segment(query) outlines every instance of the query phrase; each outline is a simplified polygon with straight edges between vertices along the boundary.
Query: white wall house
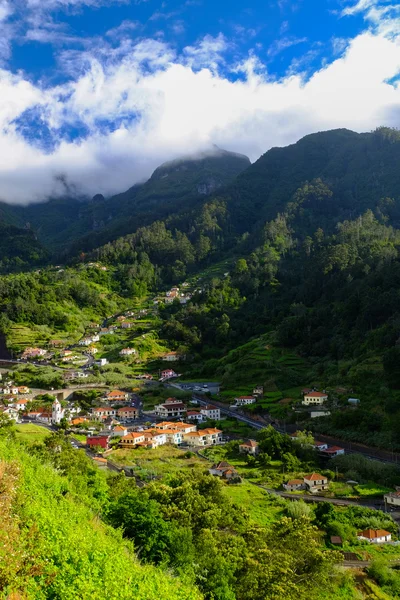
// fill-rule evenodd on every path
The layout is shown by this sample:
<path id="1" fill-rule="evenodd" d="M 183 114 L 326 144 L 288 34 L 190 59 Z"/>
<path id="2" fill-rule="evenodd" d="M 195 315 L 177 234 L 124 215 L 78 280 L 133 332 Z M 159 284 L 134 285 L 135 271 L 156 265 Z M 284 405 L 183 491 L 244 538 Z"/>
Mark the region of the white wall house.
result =
<path id="1" fill-rule="evenodd" d="M 302 402 L 302 404 L 307 406 L 312 405 L 321 405 L 328 400 L 328 394 L 321 392 L 312 391 L 305 394 L 304 395 Z"/>
<path id="2" fill-rule="evenodd" d="M 369 543 L 378 544 L 386 543 L 391 541 L 391 533 L 385 530 L 381 529 L 367 529 L 357 533 L 357 538 L 362 541 L 368 541 Z"/>

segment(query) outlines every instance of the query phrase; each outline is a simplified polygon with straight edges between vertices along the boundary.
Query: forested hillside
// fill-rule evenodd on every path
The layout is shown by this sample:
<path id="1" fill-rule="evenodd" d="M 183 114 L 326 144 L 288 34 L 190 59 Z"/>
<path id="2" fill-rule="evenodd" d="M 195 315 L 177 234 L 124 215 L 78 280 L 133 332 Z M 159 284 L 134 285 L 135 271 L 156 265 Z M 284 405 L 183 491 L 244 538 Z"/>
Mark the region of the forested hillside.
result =
<path id="1" fill-rule="evenodd" d="M 127 191 L 108 198 L 98 194 L 89 199 L 77 194 L 72 190 L 63 197 L 52 199 L 46 202 L 24 206 L 1 205 L 1 211 L 4 221 L 22 227 L 28 224 L 35 230 L 40 241 L 54 253 L 65 256 L 66 250 L 72 253 L 90 249 L 117 238 L 122 235 L 134 232 L 140 226 L 151 223 L 157 219 L 163 219 L 179 210 L 191 207 L 213 192 L 231 182 L 236 176 L 251 164 L 247 157 L 216 148 L 194 156 L 189 156 L 161 165 L 146 182 L 135 185 Z"/>

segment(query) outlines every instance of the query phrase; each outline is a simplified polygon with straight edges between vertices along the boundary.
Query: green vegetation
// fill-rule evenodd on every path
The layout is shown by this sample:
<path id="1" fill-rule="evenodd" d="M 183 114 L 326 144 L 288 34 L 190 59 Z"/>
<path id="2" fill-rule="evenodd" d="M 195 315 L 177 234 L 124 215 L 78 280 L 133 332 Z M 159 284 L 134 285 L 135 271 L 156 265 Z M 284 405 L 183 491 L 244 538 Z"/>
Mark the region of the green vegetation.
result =
<path id="1" fill-rule="evenodd" d="M 49 430 L 44 427 L 30 423 L 28 424 L 19 424 L 15 426 L 15 428 L 17 439 L 22 440 L 27 443 L 32 444 L 37 442 L 41 442 L 49 436 Z"/>
<path id="2" fill-rule="evenodd" d="M 164 598 L 194 600 L 201 597 L 199 593 L 163 572 L 149 566 L 141 566 L 133 554 L 131 545 L 123 541 L 120 533 L 100 522 L 96 516 L 96 510 L 99 506 L 99 494 L 104 494 L 107 487 L 105 481 L 84 456 L 74 459 L 78 454 L 70 453 L 69 458 L 81 471 L 80 482 L 73 473 L 73 467 L 57 473 L 41 451 L 40 457 L 37 453 L 27 452 L 20 444 L 2 439 L 0 443 L 0 484 L 1 488 L 0 509 L 2 516 L 0 524 L 0 592 L 2 599 L 10 598 L 12 594 L 31 600 L 49 599 L 70 600 L 78 598 L 140 599 L 145 600 Z M 86 485 L 81 485 L 89 476 L 92 480 L 92 496 Z M 64 447 L 63 454 L 69 451 Z"/>

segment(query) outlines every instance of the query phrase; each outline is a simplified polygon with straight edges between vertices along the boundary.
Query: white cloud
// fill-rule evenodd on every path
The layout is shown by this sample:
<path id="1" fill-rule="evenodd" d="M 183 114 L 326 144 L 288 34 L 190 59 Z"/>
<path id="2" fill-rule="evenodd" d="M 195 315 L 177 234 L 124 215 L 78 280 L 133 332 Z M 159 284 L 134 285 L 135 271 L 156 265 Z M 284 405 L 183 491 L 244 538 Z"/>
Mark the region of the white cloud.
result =
<path id="1" fill-rule="evenodd" d="M 118 192 L 149 176 L 154 168 L 163 161 L 216 144 L 227 149 L 245 153 L 253 160 L 272 146 L 288 144 L 313 131 L 346 126 L 357 131 L 370 130 L 381 124 L 398 125 L 400 102 L 400 86 L 386 83 L 400 71 L 400 46 L 398 37 L 371 29 L 349 41 L 342 55 L 306 80 L 294 72 L 278 81 L 270 79 L 264 64 L 254 55 L 230 70 L 241 75 L 235 82 L 227 78 L 226 52 L 230 44 L 222 35 L 215 37 L 207 36 L 178 55 L 165 43 L 152 39 L 123 44 L 112 51 L 107 46 L 102 54 L 96 48 L 96 59 L 90 49 L 65 53 L 62 58 L 75 78 L 65 85 L 43 90 L 24 79 L 22 74 L 15 76 L 4 70 L 0 71 L 0 199 L 10 202 L 28 202 L 63 192 L 63 185 L 58 177 L 61 173 L 70 184 L 89 194 Z M 25 141 L 15 121 L 26 111 L 39 106 L 41 116 L 59 143 L 52 152 L 40 150 L 36 140 Z M 61 136 L 61 129 L 79 124 L 86 129 L 87 138 L 70 143 Z M 109 123 L 115 123 L 115 131 L 105 131 Z"/>

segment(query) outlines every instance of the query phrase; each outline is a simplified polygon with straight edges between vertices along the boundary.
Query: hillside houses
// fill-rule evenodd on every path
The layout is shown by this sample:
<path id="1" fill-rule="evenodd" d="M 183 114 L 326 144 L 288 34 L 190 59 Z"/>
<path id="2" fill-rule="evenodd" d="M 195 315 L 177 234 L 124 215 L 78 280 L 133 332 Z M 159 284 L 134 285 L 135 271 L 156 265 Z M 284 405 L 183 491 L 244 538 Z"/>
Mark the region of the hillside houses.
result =
<path id="1" fill-rule="evenodd" d="M 126 433 L 122 434 L 125 429 L 121 426 L 114 427 L 110 437 L 119 437 L 119 447 L 132 448 L 142 447 L 153 448 L 166 444 L 179 445 L 183 444 L 194 447 L 204 447 L 214 445 L 221 442 L 222 431 L 215 429 L 205 429 L 198 432 L 195 424 L 188 423 L 163 421 L 146 430 Z"/>
<path id="2" fill-rule="evenodd" d="M 99 342 L 100 338 L 98 334 L 95 334 L 95 335 L 82 338 L 78 343 L 81 346 L 87 346 L 87 347 L 91 346 L 91 344 L 98 342 Z"/>
<path id="3" fill-rule="evenodd" d="M 234 398 L 235 405 L 233 406 L 239 407 L 246 406 L 252 404 L 256 402 L 256 397 L 252 396 L 241 396 Z"/>
<path id="4" fill-rule="evenodd" d="M 44 349 L 36 347 L 29 347 L 24 350 L 24 351 L 21 356 L 22 359 L 33 359 L 43 357 L 47 354 L 47 351 Z"/>
<path id="5" fill-rule="evenodd" d="M 306 476 L 302 479 L 296 479 L 290 480 L 285 484 L 283 485 L 284 489 L 291 492 L 303 490 L 315 493 L 329 489 L 329 483 L 328 479 L 324 476 L 318 473 L 312 473 Z"/>

